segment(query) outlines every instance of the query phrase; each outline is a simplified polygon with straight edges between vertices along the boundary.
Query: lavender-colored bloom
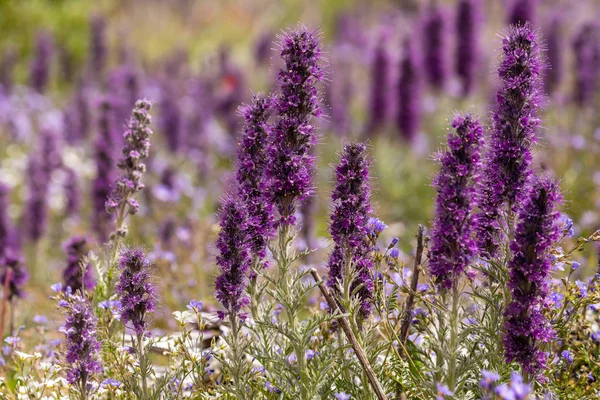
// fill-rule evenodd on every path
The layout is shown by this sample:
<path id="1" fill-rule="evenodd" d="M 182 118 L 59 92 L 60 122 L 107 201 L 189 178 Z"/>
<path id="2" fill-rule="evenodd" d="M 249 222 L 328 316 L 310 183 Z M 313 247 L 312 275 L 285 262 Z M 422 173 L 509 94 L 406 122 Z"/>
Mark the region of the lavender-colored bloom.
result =
<path id="1" fill-rule="evenodd" d="M 537 0 L 513 0 L 510 10 L 508 18 L 508 24 L 516 26 L 524 26 L 528 21 L 531 25 L 536 23 L 535 17 L 536 17 Z"/>
<path id="2" fill-rule="evenodd" d="M 331 60 L 332 69 L 336 71 L 336 79 L 331 82 L 326 89 L 326 99 L 329 104 L 330 122 L 330 126 L 335 133 L 342 135 L 349 135 L 351 128 L 351 120 L 350 111 L 354 88 L 354 80 L 352 76 L 352 64 L 351 55 L 349 51 L 348 45 L 339 45 L 333 49 Z M 379 96 L 385 96 L 381 93 L 378 93 Z M 373 91 L 372 95 L 377 94 Z"/>
<path id="3" fill-rule="evenodd" d="M 468 95 L 472 90 L 475 84 L 479 64 L 480 56 L 479 34 L 480 30 L 480 6 L 481 0 L 459 0 L 456 16 L 456 35 L 457 45 L 455 62 L 456 72 L 462 84 L 463 95 Z"/>
<path id="4" fill-rule="evenodd" d="M 429 252 L 429 267 L 438 284 L 445 288 L 451 288 L 455 279 L 459 277 L 470 263 L 477 251 L 476 243 L 472 238 L 475 227 L 474 217 L 472 212 L 476 204 L 476 187 L 479 180 L 479 172 L 481 168 L 481 149 L 483 142 L 483 129 L 477 120 L 471 115 L 457 115 L 451 124 L 456 133 L 450 133 L 448 137 L 448 150 L 439 155 L 440 171 L 434 182 L 437 193 L 436 206 L 436 215 L 431 234 L 431 246 Z"/>
<path id="5" fill-rule="evenodd" d="M 421 117 L 421 92 L 422 88 L 420 68 L 418 61 L 418 56 L 414 44 L 408 39 L 404 42 L 402 59 L 400 63 L 400 73 L 398 85 L 398 108 L 396 118 L 397 125 L 402 137 L 406 140 L 413 140 L 419 130 Z"/>
<path id="6" fill-rule="evenodd" d="M 482 380 L 480 381 L 480 385 L 482 389 L 487 390 L 491 390 L 495 386 L 496 382 L 500 380 L 500 375 L 495 372 L 486 370 L 482 370 Z"/>
<path id="7" fill-rule="evenodd" d="M 122 156 L 117 164 L 123 175 L 117 180 L 111 193 L 105 205 L 106 209 L 109 213 L 115 213 L 120 208 L 123 215 L 137 213 L 139 205 L 133 196 L 136 192 L 140 191 L 145 187 L 141 180 L 147 166 L 142 162 L 149 156 L 151 130 L 149 126 L 151 122 L 151 118 L 149 111 L 151 107 L 151 103 L 146 100 L 138 100 L 134 109 L 127 129 L 123 136 L 126 141 L 122 150 Z"/>
<path id="8" fill-rule="evenodd" d="M 369 122 L 368 126 L 369 134 L 387 124 L 390 118 L 392 102 L 390 97 L 390 93 L 392 65 L 391 55 L 387 46 L 389 33 L 383 32 L 374 51 L 371 69 L 370 98 L 369 103 Z"/>
<path id="9" fill-rule="evenodd" d="M 570 351 L 571 350 L 565 350 L 561 352 L 561 356 L 566 362 L 570 364 L 572 363 L 574 359 Z"/>
<path id="10" fill-rule="evenodd" d="M 573 46 L 575 58 L 575 91 L 574 95 L 576 103 L 582 107 L 591 105 L 597 93 L 600 86 L 600 27 L 595 23 L 588 23 L 581 28 L 574 41 Z"/>
<path id="11" fill-rule="evenodd" d="M 361 315 L 366 318 L 369 314 L 371 309 L 371 299 L 373 294 L 372 263 L 369 257 L 369 248 L 367 238 L 372 210 L 370 203 L 371 192 L 369 174 L 370 161 L 367 155 L 367 150 L 364 144 L 357 143 L 345 145 L 340 161 L 335 170 L 335 179 L 336 185 L 332 195 L 333 207 L 332 214 L 330 218 L 330 230 L 335 246 L 329 258 L 329 272 L 328 285 L 339 294 L 338 283 L 343 282 L 346 267 L 350 261 L 357 274 L 356 281 L 352 283 L 353 287 L 362 285 L 358 293 L 361 303 Z"/>
<path id="12" fill-rule="evenodd" d="M 151 265 L 141 249 L 128 249 L 123 252 L 120 258 L 119 266 L 121 271 L 121 275 L 116 286 L 116 293 L 118 294 L 121 306 L 121 321 L 134 330 L 137 335 L 149 335 L 149 327 L 148 317 L 150 313 L 154 312 L 156 307 L 156 298 L 155 289 L 151 280 Z"/>
<path id="13" fill-rule="evenodd" d="M 424 69 L 426 77 L 431 86 L 437 89 L 443 88 L 448 77 L 448 26 L 448 15 L 444 9 L 436 5 L 432 5 L 427 13 L 423 28 L 424 64 Z"/>
<path id="14" fill-rule="evenodd" d="M 77 215 L 81 207 L 81 200 L 79 183 L 77 175 L 72 168 L 67 168 L 66 171 L 66 179 L 64 185 L 64 191 L 66 200 L 65 205 L 65 214 L 70 217 L 73 217 Z"/>
<path id="15" fill-rule="evenodd" d="M 510 28 L 503 40 L 503 54 L 498 71 L 502 84 L 497 94 L 497 107 L 493 114 L 493 124 L 488 153 L 486 158 L 480 192 L 477 236 L 480 255 L 494 257 L 500 242 L 501 234 L 500 218 L 504 211 L 515 212 L 525 193 L 525 189 L 531 175 L 531 148 L 537 140 L 536 131 L 540 124 L 539 115 L 540 104 L 543 98 L 541 91 L 541 71 L 543 67 L 535 31 L 531 24 Z"/>
<path id="16" fill-rule="evenodd" d="M 64 325 L 60 328 L 66 337 L 66 353 L 65 357 L 68 365 L 67 381 L 71 384 L 77 386 L 79 390 L 85 393 L 89 390 L 88 385 L 92 377 L 101 372 L 101 367 L 99 354 L 100 348 L 96 332 L 97 320 L 91 309 L 91 304 L 81 296 L 75 295 L 70 297 L 69 301 L 65 307 L 66 319 Z"/>
<path id="17" fill-rule="evenodd" d="M 117 140 L 117 136 L 114 124 L 114 108 L 111 100 L 107 98 L 102 101 L 100 108 L 100 113 L 98 135 L 95 144 L 95 148 L 96 176 L 92 184 L 93 225 L 98 233 L 100 240 L 104 241 L 108 239 L 108 234 L 110 230 L 111 216 L 106 213 L 105 203 L 111 192 L 111 188 L 115 175 L 114 161 L 115 151 L 115 144 Z"/>
<path id="18" fill-rule="evenodd" d="M 46 230 L 48 219 L 48 187 L 49 177 L 48 172 L 45 168 L 38 154 L 31 153 L 27 169 L 28 175 L 28 195 L 25 206 L 25 211 L 23 217 L 23 225 L 25 229 L 25 236 L 31 241 L 36 242 L 42 237 Z"/>
<path id="19" fill-rule="evenodd" d="M 248 278 L 248 271 L 251 264 L 250 241 L 246 210 L 244 206 L 239 200 L 232 197 L 225 197 L 219 214 L 220 220 L 220 230 L 216 245 L 219 252 L 216 258 L 216 262 L 219 269 L 219 275 L 216 280 L 215 285 L 216 297 L 230 314 L 237 314 L 242 308 L 248 304 L 249 300 L 244 294 Z"/>
<path id="20" fill-rule="evenodd" d="M 90 264 L 82 266 L 83 258 L 88 255 L 89 250 L 87 238 L 80 236 L 74 236 L 64 244 L 64 250 L 67 255 L 67 265 L 63 272 L 64 287 L 70 287 L 72 292 L 76 292 L 82 289 L 94 289 L 95 283 L 93 276 L 93 272 Z M 85 273 L 83 273 L 82 267 L 85 268 Z"/>
<path id="21" fill-rule="evenodd" d="M 281 92 L 276 99 L 276 110 L 279 115 L 271 135 L 271 143 L 268 150 L 270 164 L 266 174 L 271 180 L 271 195 L 280 215 L 280 223 L 284 225 L 295 225 L 294 214 L 298 203 L 312 192 L 311 181 L 313 171 L 314 157 L 309 150 L 317 143 L 317 135 L 311 122 L 312 118 L 321 116 L 320 97 L 317 85 L 323 78 L 323 71 L 321 67 L 321 48 L 318 36 L 306 28 L 300 28 L 299 30 L 284 34 L 281 38 L 281 56 L 286 66 L 278 74 Z"/>
<path id="22" fill-rule="evenodd" d="M 550 96 L 560 84 L 564 74 L 563 51 L 563 39 L 562 18 L 558 13 L 551 21 L 544 36 L 546 40 L 546 51 L 548 62 L 548 68 L 544 76 L 545 92 Z"/>
<path id="23" fill-rule="evenodd" d="M 166 139 L 168 148 L 171 152 L 176 153 L 181 150 L 185 143 L 184 132 L 184 122 L 178 101 L 177 91 L 170 82 L 166 82 L 162 92 L 162 97 L 160 107 L 160 129 Z"/>
<path id="24" fill-rule="evenodd" d="M 0 255 L 0 285 L 4 286 L 7 279 L 7 274 L 11 274 L 8 277 L 8 290 L 7 297 L 9 301 L 11 301 L 16 298 L 23 298 L 23 288 L 29 277 L 26 267 L 24 266 L 20 256 L 13 252 L 4 255 Z"/>
<path id="25" fill-rule="evenodd" d="M 106 23 L 104 18 L 99 15 L 95 15 L 91 18 L 90 25 L 90 31 L 89 56 L 91 69 L 97 79 L 101 77 L 106 66 L 107 54 L 107 48 L 105 34 Z"/>
<path id="26" fill-rule="evenodd" d="M 35 90 L 40 93 L 44 92 L 48 84 L 50 73 L 52 53 L 52 39 L 49 33 L 44 31 L 38 34 L 33 60 L 31 65 L 29 81 L 31 87 Z"/>
<path id="27" fill-rule="evenodd" d="M 560 215 L 556 208 L 561 199 L 558 186 L 553 180 L 545 178 L 538 178 L 533 183 L 530 195 L 519 214 L 519 223 L 516 230 L 515 237 L 510 246 L 514 256 L 509 263 L 510 275 L 509 286 L 511 290 L 511 301 L 505 311 L 505 333 L 504 342 L 507 362 L 519 362 L 526 372 L 535 375 L 545 367 L 546 356 L 538 344 L 548 342 L 554 334 L 541 309 L 548 294 L 548 280 L 551 264 L 548 252 L 560 235 L 559 219 Z"/>
<path id="28" fill-rule="evenodd" d="M 267 150 L 268 140 L 271 130 L 268 120 L 272 110 L 273 102 L 271 98 L 259 94 L 254 97 L 253 103 L 243 106 L 240 110 L 245 122 L 238 152 L 238 165 L 236 175 L 238 186 L 238 197 L 245 206 L 248 214 L 248 228 L 251 241 L 251 251 L 259 260 L 265 257 L 267 241 L 274 235 L 273 205 L 267 196 L 268 190 L 268 183 L 265 176 L 265 172 L 268 165 Z"/>
<path id="29" fill-rule="evenodd" d="M 266 31 L 261 34 L 257 39 L 255 44 L 254 55 L 255 61 L 260 65 L 266 64 L 269 61 L 271 52 L 271 47 L 273 43 L 274 36 L 272 32 Z"/>

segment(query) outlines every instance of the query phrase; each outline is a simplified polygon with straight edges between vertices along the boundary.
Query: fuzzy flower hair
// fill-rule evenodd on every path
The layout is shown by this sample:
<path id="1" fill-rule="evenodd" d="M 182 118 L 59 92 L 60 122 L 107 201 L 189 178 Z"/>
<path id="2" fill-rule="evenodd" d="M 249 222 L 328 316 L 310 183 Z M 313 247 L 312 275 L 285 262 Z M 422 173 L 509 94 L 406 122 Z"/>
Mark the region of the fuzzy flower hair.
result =
<path id="1" fill-rule="evenodd" d="M 116 286 L 116 293 L 118 294 L 121 306 L 121 321 L 133 329 L 137 335 L 148 335 L 149 331 L 148 329 L 149 323 L 148 316 L 155 311 L 156 305 L 156 295 L 154 286 L 152 282 L 151 269 L 151 264 L 141 249 L 128 249 L 121 255 L 120 262 L 120 267 L 121 273 L 119 281 Z"/>
<path id="2" fill-rule="evenodd" d="M 321 117 L 321 98 L 317 85 L 323 80 L 324 74 L 322 69 L 321 48 L 318 35 L 304 27 L 295 31 L 282 35 L 280 39 L 281 57 L 285 64 L 285 68 L 281 69 L 278 75 L 280 92 L 275 101 L 275 109 L 278 114 L 278 119 L 273 128 L 268 152 L 269 156 L 269 166 L 267 175 L 271 180 L 270 193 L 280 215 L 280 223 L 284 225 L 294 225 L 296 221 L 295 214 L 298 202 L 310 195 L 312 188 L 311 181 L 314 165 L 314 157 L 309 150 L 318 142 L 315 126 L 311 124 L 313 117 Z"/>
<path id="3" fill-rule="evenodd" d="M 443 288 L 450 288 L 456 278 L 460 276 L 477 252 L 476 244 L 472 237 L 475 226 L 473 212 L 476 202 L 476 185 L 479 179 L 479 171 L 481 167 L 481 150 L 483 139 L 483 129 L 476 118 L 470 115 L 457 115 L 452 122 L 453 131 L 448 136 L 448 149 L 439 155 L 440 171 L 434 182 L 437 193 L 436 206 L 436 215 L 431 234 L 431 247 L 429 251 L 429 267 L 432 274 Z"/>
<path id="4" fill-rule="evenodd" d="M 556 210 L 561 198 L 557 183 L 547 178 L 538 178 L 533 183 L 530 195 L 520 213 L 515 237 L 510 246 L 514 255 L 509 264 L 510 274 L 509 286 L 511 291 L 511 301 L 505 311 L 505 333 L 504 342 L 507 362 L 519 362 L 527 373 L 535 375 L 545 367 L 546 355 L 540 348 L 540 344 L 552 340 L 554 333 L 541 310 L 548 292 L 548 282 L 551 266 L 551 261 L 549 251 L 560 237 L 560 213 Z"/>
<path id="5" fill-rule="evenodd" d="M 543 99 L 541 73 L 543 65 L 535 30 L 531 24 L 510 27 L 503 41 L 503 54 L 498 71 L 501 82 L 501 86 L 497 94 L 497 107 L 493 114 L 493 124 L 488 153 L 485 163 L 479 202 L 480 209 L 477 235 L 480 255 L 493 257 L 498 249 L 501 237 L 501 217 L 504 212 L 515 212 L 526 194 L 526 187 L 530 178 L 532 157 L 531 149 L 537 140 L 536 131 L 540 124 L 539 111 Z"/>
<path id="6" fill-rule="evenodd" d="M 336 185 L 332 195 L 333 207 L 332 214 L 330 218 L 330 231 L 335 245 L 329 260 L 329 274 L 328 285 L 337 291 L 338 283 L 343 281 L 344 273 L 350 257 L 353 265 L 358 275 L 357 280 L 362 286 L 358 294 L 361 301 L 361 313 L 365 318 L 369 315 L 371 307 L 371 299 L 373 294 L 372 265 L 369 255 L 369 247 L 365 239 L 369 233 L 369 222 L 372 212 L 370 203 L 371 193 L 369 173 L 370 162 L 367 155 L 367 149 L 365 145 L 360 143 L 345 144 L 339 163 L 335 169 L 335 179 Z M 352 283 L 356 287 L 359 283 Z"/>
<path id="7" fill-rule="evenodd" d="M 247 283 L 249 270 L 251 263 L 250 240 L 246 210 L 244 206 L 238 199 L 231 197 L 225 197 L 220 212 L 220 230 L 216 245 L 219 253 L 216 258 L 216 262 L 219 269 L 219 274 L 215 283 L 216 297 L 229 314 L 236 314 L 247 305 L 249 300 L 244 293 Z"/>
<path id="8" fill-rule="evenodd" d="M 238 167 L 236 175 L 238 186 L 238 195 L 248 212 L 248 227 L 251 238 L 252 253 L 261 260 L 265 257 L 267 242 L 274 232 L 273 205 L 267 195 L 268 191 L 268 183 L 265 174 L 268 164 L 267 152 L 268 138 L 271 132 L 271 128 L 268 122 L 269 117 L 272 111 L 273 102 L 270 97 L 259 94 L 254 97 L 253 103 L 243 106 L 240 110 L 245 122 L 238 152 Z"/>

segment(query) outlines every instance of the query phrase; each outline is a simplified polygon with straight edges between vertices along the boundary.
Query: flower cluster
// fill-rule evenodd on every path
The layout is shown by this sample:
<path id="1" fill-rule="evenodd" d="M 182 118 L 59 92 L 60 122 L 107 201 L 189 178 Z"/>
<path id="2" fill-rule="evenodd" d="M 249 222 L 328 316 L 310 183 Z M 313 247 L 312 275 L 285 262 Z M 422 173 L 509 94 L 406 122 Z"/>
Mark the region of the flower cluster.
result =
<path id="1" fill-rule="evenodd" d="M 79 390 L 85 393 L 88 391 L 88 385 L 92 377 L 101 372 L 101 365 L 99 359 L 100 344 L 97 339 L 96 328 L 97 320 L 91 309 L 91 304 L 84 298 L 78 295 L 72 295 L 67 300 L 63 300 L 59 303 L 65 308 L 66 318 L 64 325 L 60 328 L 66 337 L 66 361 L 68 364 L 68 370 L 67 379 L 70 384 L 78 386 Z"/>
<path id="2" fill-rule="evenodd" d="M 115 185 L 106 203 L 106 210 L 110 213 L 115 213 L 119 208 L 119 217 L 123 217 L 125 213 L 129 214 L 133 214 L 137 213 L 139 206 L 138 202 L 133 198 L 134 194 L 143 189 L 144 185 L 142 184 L 141 179 L 146 169 L 146 165 L 142 161 L 149 156 L 150 141 L 149 139 L 152 134 L 152 130 L 149 127 L 151 120 L 149 113 L 152 104 L 146 100 L 139 100 L 136 104 L 134 109 L 127 129 L 123 136 L 125 143 L 122 152 L 122 156 L 118 162 L 118 167 L 123 171 L 124 175 L 116 181 Z M 117 232 L 118 235 L 123 235 L 123 232 Z"/>
<path id="3" fill-rule="evenodd" d="M 504 342 L 507 362 L 518 361 L 527 373 L 535 375 L 545 366 L 546 354 L 540 349 L 539 344 L 550 340 L 554 334 L 541 310 L 548 292 L 548 280 L 551 267 L 551 258 L 549 251 L 560 236 L 559 213 L 555 208 L 561 200 L 558 185 L 549 178 L 538 178 L 534 181 L 529 198 L 519 214 L 519 222 L 514 239 L 510 246 L 514 256 L 509 264 L 510 272 L 509 286 L 511 291 L 511 301 L 505 309 L 505 335 Z"/>
<path id="4" fill-rule="evenodd" d="M 151 268 L 150 263 L 141 249 L 126 249 L 121 256 L 120 263 L 121 274 L 116 289 L 121 306 L 121 320 L 125 325 L 129 324 L 137 335 L 147 335 L 149 326 L 148 315 L 154 311 L 156 307 L 156 298 L 155 289 L 151 280 Z"/>
<path id="5" fill-rule="evenodd" d="M 281 57 L 285 64 L 285 68 L 281 69 L 278 75 L 281 91 L 275 99 L 275 108 L 278 113 L 278 119 L 273 128 L 270 145 L 268 150 L 269 160 L 268 176 L 271 180 L 270 193 L 280 215 L 280 223 L 284 225 L 294 225 L 296 221 L 295 214 L 297 204 L 312 192 L 311 179 L 313 171 L 314 157 L 309 150 L 318 142 L 315 128 L 311 123 L 312 117 L 321 117 L 320 96 L 316 85 L 323 80 L 324 75 L 321 65 L 321 47 L 317 35 L 306 28 L 301 29 L 284 35 L 281 39 Z"/>
<path id="6" fill-rule="evenodd" d="M 359 291 L 359 295 L 361 302 L 361 312 L 364 317 L 368 317 L 371 306 L 370 300 L 372 296 L 373 284 L 371 267 L 372 263 L 369 257 L 369 247 L 366 239 L 370 229 L 370 220 L 372 209 L 370 204 L 371 190 L 370 186 L 369 169 L 370 162 L 367 155 L 367 149 L 364 144 L 352 143 L 344 146 L 340 161 L 335 170 L 335 179 L 336 185 L 332 195 L 333 208 L 330 220 L 330 230 L 335 246 L 329 258 L 329 274 L 328 285 L 337 291 L 338 284 L 343 282 L 345 270 L 351 263 L 356 271 L 357 279 L 353 286 L 362 285 Z"/>
<path id="7" fill-rule="evenodd" d="M 483 129 L 477 120 L 471 115 L 458 115 L 453 119 L 452 126 L 455 132 L 448 135 L 448 150 L 439 156 L 440 171 L 434 182 L 437 193 L 436 206 L 436 215 L 431 234 L 431 246 L 429 252 L 429 266 L 431 273 L 442 287 L 450 288 L 454 281 L 465 269 L 478 250 L 472 237 L 475 226 L 472 212 L 476 204 L 476 186 L 479 179 L 479 171 L 481 167 L 481 150 L 483 139 Z"/>
<path id="8" fill-rule="evenodd" d="M 76 292 L 83 289 L 92 289 L 95 285 L 92 268 L 91 270 L 91 265 L 81 265 L 89 251 L 87 238 L 82 236 L 73 236 L 64 246 L 64 250 L 67 255 L 67 265 L 63 273 L 64 287 L 70 287 L 72 292 Z"/>
<path id="9" fill-rule="evenodd" d="M 543 66 L 534 28 L 529 23 L 522 26 L 510 27 L 506 36 L 503 40 L 503 55 L 498 71 L 502 83 L 497 95 L 497 108 L 493 114 L 493 122 L 492 133 L 481 186 L 480 208 L 477 237 L 481 256 L 495 256 L 500 241 L 501 231 L 501 217 L 504 210 L 513 213 L 526 192 L 526 186 L 531 174 L 531 147 L 536 141 L 536 130 L 540 123 L 538 116 L 542 99 L 540 74 Z"/>
<path id="10" fill-rule="evenodd" d="M 273 205 L 267 195 L 269 187 L 265 175 L 265 171 L 268 165 L 267 152 L 268 139 L 271 129 L 268 121 L 273 104 L 272 98 L 259 94 L 254 97 L 253 104 L 242 106 L 241 111 L 245 123 L 238 152 L 238 162 L 236 178 L 238 185 L 238 195 L 241 202 L 245 205 L 248 215 L 248 227 L 251 240 L 251 249 L 253 254 L 261 260 L 265 257 L 267 241 L 273 234 L 274 227 L 273 222 Z"/>
<path id="11" fill-rule="evenodd" d="M 0 285 L 3 287 L 8 278 L 8 291 L 7 298 L 12 301 L 14 298 L 23 298 L 23 288 L 29 277 L 27 270 L 19 256 L 13 253 L 9 253 L 0 258 Z"/>
<path id="12" fill-rule="evenodd" d="M 248 304 L 248 299 L 244 294 L 248 277 L 248 270 L 251 263 L 250 242 L 246 210 L 239 200 L 232 197 L 225 197 L 220 212 L 220 231 L 216 245 L 219 252 L 216 259 L 220 273 L 215 282 L 215 296 L 229 313 L 237 314 L 242 308 Z"/>

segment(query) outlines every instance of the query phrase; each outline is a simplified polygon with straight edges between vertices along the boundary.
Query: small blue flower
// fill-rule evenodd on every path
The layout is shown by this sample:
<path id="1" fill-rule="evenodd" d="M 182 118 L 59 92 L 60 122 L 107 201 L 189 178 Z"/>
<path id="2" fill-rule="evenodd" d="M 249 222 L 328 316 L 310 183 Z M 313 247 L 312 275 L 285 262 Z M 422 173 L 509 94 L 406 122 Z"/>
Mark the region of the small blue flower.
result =
<path id="1" fill-rule="evenodd" d="M 33 322 L 40 325 L 46 324 L 48 320 L 46 316 L 40 315 L 35 315 L 33 318 Z"/>
<path id="2" fill-rule="evenodd" d="M 394 258 L 398 258 L 400 253 L 398 249 L 394 247 L 394 248 L 391 249 L 388 254 L 389 254 L 390 257 Z"/>
<path id="3" fill-rule="evenodd" d="M 58 306 L 63 307 L 69 307 L 69 303 L 65 300 L 61 300 L 58 302 Z"/>
<path id="4" fill-rule="evenodd" d="M 110 378 L 106 378 L 101 384 L 102 387 L 111 386 L 115 387 L 119 387 L 123 384 L 121 382 L 115 379 Z"/>
<path id="5" fill-rule="evenodd" d="M 351 399 L 351 395 L 343 392 L 338 392 L 340 393 L 335 393 L 334 396 L 336 400 L 347 400 Z"/>
<path id="6" fill-rule="evenodd" d="M 565 350 L 561 352 L 561 356 L 567 363 L 571 364 L 573 361 L 573 357 L 570 351 L 571 350 Z"/>
<path id="7" fill-rule="evenodd" d="M 191 302 L 185 307 L 191 311 L 197 312 L 198 311 L 203 307 L 203 303 L 202 301 L 198 301 L 194 299 L 193 299 L 189 301 Z"/>
<path id="8" fill-rule="evenodd" d="M 307 351 L 306 349 L 305 356 L 306 360 L 310 360 L 315 357 L 318 353 L 313 350 L 309 349 Z"/>
<path id="9" fill-rule="evenodd" d="M 399 241 L 400 240 L 396 237 L 394 237 L 391 242 L 389 246 L 388 247 L 388 248 L 392 248 L 392 247 L 396 246 L 396 245 Z"/>
<path id="10" fill-rule="evenodd" d="M 63 287 L 62 283 L 58 282 L 60 283 L 56 283 L 50 286 L 51 290 L 57 293 L 62 291 Z"/>
<path id="11" fill-rule="evenodd" d="M 573 271 L 577 270 L 580 266 L 580 263 L 576 261 L 573 261 L 571 267 L 572 271 Z"/>
<path id="12" fill-rule="evenodd" d="M 495 372 L 486 370 L 482 370 L 482 375 L 483 379 L 480 382 L 480 386 L 484 389 L 490 390 L 499 379 L 500 381 L 500 375 Z"/>
<path id="13" fill-rule="evenodd" d="M 18 337 L 9 336 L 4 339 L 5 342 L 10 345 L 14 345 L 13 346 L 21 341 L 22 340 Z"/>
<path id="14" fill-rule="evenodd" d="M 438 382 L 436 385 L 437 389 L 437 395 L 436 400 L 444 400 L 446 395 L 447 396 L 452 396 L 453 392 L 445 385 Z"/>

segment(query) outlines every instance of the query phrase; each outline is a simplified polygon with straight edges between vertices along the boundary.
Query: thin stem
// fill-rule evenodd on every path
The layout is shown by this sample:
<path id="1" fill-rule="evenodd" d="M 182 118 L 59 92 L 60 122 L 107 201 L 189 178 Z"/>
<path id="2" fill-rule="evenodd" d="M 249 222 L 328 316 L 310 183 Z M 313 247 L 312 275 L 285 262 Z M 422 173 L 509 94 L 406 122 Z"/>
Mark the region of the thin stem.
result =
<path id="1" fill-rule="evenodd" d="M 453 283 L 452 290 L 452 305 L 450 323 L 450 346 L 448 374 L 448 386 L 451 391 L 454 391 L 456 386 L 456 371 L 457 365 L 458 343 L 458 331 L 459 307 L 460 293 L 458 289 L 458 280 L 455 276 Z"/>
<path id="2" fill-rule="evenodd" d="M 144 339 L 144 334 L 142 333 L 137 335 L 138 353 L 141 375 L 141 380 L 142 392 L 143 400 L 149 400 L 147 380 L 147 355 L 145 354 Z"/>
<path id="3" fill-rule="evenodd" d="M 338 320 L 346 336 L 350 342 L 355 353 L 376 395 L 379 400 L 387 400 L 387 397 L 371 366 L 365 353 L 354 334 L 348 320 L 345 316 L 341 316 Z M 332 311 L 341 313 L 336 302 L 315 269 L 314 268 L 310 270 L 310 272 L 313 278 L 329 305 Z"/>

